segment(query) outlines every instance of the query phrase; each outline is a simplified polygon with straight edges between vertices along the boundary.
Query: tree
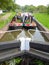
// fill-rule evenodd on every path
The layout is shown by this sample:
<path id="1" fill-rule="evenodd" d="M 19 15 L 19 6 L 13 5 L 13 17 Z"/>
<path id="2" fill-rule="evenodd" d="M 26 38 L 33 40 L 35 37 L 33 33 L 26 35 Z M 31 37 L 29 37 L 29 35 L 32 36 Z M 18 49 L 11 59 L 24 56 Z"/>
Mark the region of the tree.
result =
<path id="1" fill-rule="evenodd" d="M 30 5 L 28 9 L 30 13 L 31 11 L 33 13 L 35 10 L 35 6 L 31 5 Z"/>
<path id="2" fill-rule="evenodd" d="M 33 13 L 36 7 L 32 5 L 28 6 L 30 5 L 26 5 L 24 8 L 25 11 L 32 12 Z"/>
<path id="3" fill-rule="evenodd" d="M 14 10 L 18 7 L 15 6 L 17 6 L 13 0 L 0 0 L 0 7 L 2 10 L 6 10 L 10 11 L 11 10 L 16 11 Z"/>
<path id="4" fill-rule="evenodd" d="M 37 8 L 37 11 L 41 13 L 46 13 L 47 11 L 47 7 L 43 5 L 39 5 Z"/>

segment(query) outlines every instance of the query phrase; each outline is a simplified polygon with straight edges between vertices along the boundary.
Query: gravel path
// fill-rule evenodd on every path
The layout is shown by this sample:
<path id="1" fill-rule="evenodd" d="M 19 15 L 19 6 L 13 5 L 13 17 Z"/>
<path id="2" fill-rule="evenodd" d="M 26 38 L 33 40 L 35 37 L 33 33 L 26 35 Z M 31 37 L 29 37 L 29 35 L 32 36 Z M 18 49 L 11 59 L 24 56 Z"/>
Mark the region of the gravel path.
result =
<path id="1" fill-rule="evenodd" d="M 6 20 L 11 14 L 12 13 L 7 13 L 7 14 L 1 17 L 0 20 Z"/>
<path id="2" fill-rule="evenodd" d="M 1 29 L 0 30 L 0 39 L 4 34 L 5 33 L 2 33 L 8 29 L 8 25 L 10 24 L 7 24 L 6 26 Z M 8 13 L 0 19 L 1 20 L 6 20 L 11 14 L 12 13 Z"/>
<path id="3" fill-rule="evenodd" d="M 4 20 L 8 19 L 8 18 L 11 14 L 12 13 L 7 13 L 7 14 L 0 19 L 0 20 Z M 9 28 L 8 27 L 9 24 L 6 25 L 6 26 L 0 29 L 0 30 L 5 31 Z"/>
<path id="4" fill-rule="evenodd" d="M 0 40 L 1 38 L 5 33 L 2 33 L 7 30 L 8 30 L 8 25 L 9 25 L 8 23 L 5 27 L 0 30 Z"/>

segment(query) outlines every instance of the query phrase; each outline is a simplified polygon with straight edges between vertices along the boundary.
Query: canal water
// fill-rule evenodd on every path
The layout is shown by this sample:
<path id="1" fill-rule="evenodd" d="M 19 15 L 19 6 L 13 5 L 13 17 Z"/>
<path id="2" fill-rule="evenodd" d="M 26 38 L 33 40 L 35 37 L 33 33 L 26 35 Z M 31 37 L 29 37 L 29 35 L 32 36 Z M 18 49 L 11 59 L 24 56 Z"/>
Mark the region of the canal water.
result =
<path id="1" fill-rule="evenodd" d="M 16 30 L 15 31 L 13 30 L 13 31 L 7 31 L 7 32 L 0 33 L 1 38 L 0 38 L 0 42 L 12 41 L 12 40 L 19 40 L 19 38 L 22 38 L 23 37 L 23 38 L 30 38 L 32 41 L 42 41 L 42 42 L 49 42 L 49 40 L 43 34 L 45 34 L 44 32 L 38 30 L 38 28 L 36 28 L 36 30 L 33 29 L 27 30 L 26 29 Z M 46 33 L 47 34 L 47 33 Z M 2 35 L 2 36 L 1 35 Z"/>
<path id="2" fill-rule="evenodd" d="M 29 43 L 30 41 L 37 42 L 49 42 L 49 41 L 46 37 L 45 39 L 45 35 L 44 37 L 42 33 L 44 32 L 37 30 L 39 29 L 37 27 L 36 30 L 31 29 L 29 30 L 24 29 L 18 30 L 13 31 L 15 30 L 12 31 L 7 31 L 3 33 L 5 34 L 1 33 L 0 34 L 0 35 L 4 34 L 3 35 L 0 40 L 0 42 L 2 42 L 13 41 L 16 40 L 14 41 L 20 40 L 21 42 L 20 50 L 22 51 L 25 50 L 30 50 L 30 46 Z M 46 33 L 44 33 L 44 34 L 45 34 Z"/>
<path id="3" fill-rule="evenodd" d="M 34 41 L 40 41 L 45 42 L 47 40 L 45 40 L 43 35 L 42 34 L 38 29 L 37 27 L 36 30 L 29 30 L 30 34 L 31 32 L 32 38 L 30 38 Z M 33 32 L 34 32 L 34 33 L 33 34 Z"/>
<path id="4" fill-rule="evenodd" d="M 39 41 L 44 42 L 49 42 L 49 39 L 47 38 L 46 38 L 45 34 L 48 34 L 49 36 L 49 33 L 48 33 L 44 31 L 39 31 L 37 27 L 36 30 L 29 30 L 29 33 L 31 33 L 32 37 L 31 39 L 34 41 L 38 41 L 41 42 Z M 33 34 L 33 32 L 34 32 L 34 33 Z"/>

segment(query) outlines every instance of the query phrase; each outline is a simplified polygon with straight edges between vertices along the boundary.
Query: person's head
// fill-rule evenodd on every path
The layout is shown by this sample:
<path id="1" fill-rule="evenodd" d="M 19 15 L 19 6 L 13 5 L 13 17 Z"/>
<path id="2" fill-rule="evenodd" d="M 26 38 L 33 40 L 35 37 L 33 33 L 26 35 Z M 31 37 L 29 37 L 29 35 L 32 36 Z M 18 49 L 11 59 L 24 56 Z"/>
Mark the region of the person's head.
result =
<path id="1" fill-rule="evenodd" d="M 13 23 L 13 21 L 10 22 Z"/>
<path id="2" fill-rule="evenodd" d="M 12 19 L 11 23 L 16 22 L 16 19 Z"/>
<path id="3" fill-rule="evenodd" d="M 16 21 L 16 17 L 14 16 L 12 20 L 12 21 Z"/>

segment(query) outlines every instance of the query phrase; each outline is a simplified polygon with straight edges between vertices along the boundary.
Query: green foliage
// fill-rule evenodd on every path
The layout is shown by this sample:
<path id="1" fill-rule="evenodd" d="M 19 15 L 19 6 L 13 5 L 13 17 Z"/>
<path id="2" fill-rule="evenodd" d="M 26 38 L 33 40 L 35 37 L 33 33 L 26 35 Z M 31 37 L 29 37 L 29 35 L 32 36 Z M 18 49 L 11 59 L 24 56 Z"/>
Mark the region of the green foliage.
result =
<path id="1" fill-rule="evenodd" d="M 44 65 L 44 63 L 40 60 L 36 60 L 34 61 L 36 65 Z"/>
<path id="2" fill-rule="evenodd" d="M 35 12 L 46 13 L 47 13 L 47 6 L 42 5 L 36 6 L 38 7 L 31 5 L 26 5 L 23 9 L 23 11 L 32 12 L 32 13 Z"/>
<path id="3" fill-rule="evenodd" d="M 19 64 L 22 59 L 21 58 L 17 58 L 16 60 L 15 58 L 16 64 Z"/>
<path id="4" fill-rule="evenodd" d="M 37 13 L 33 15 L 35 16 L 35 18 L 46 27 L 49 29 L 49 15 L 45 13 Z"/>
<path id="5" fill-rule="evenodd" d="M 5 11 L 6 9 L 9 5 L 11 6 L 13 1 L 11 0 L 0 0 L 0 5 L 1 7 L 0 8 L 4 9 Z"/>
<path id="6" fill-rule="evenodd" d="M 34 11 L 36 7 L 32 5 L 28 6 L 27 4 L 24 8 L 24 10 L 28 12 L 32 12 L 33 14 L 33 10 Z"/>
<path id="7" fill-rule="evenodd" d="M 10 11 L 12 11 L 10 10 L 14 11 L 17 10 L 15 9 L 20 7 L 16 4 L 15 3 L 13 0 L 0 0 L 0 9 Z"/>
<path id="8" fill-rule="evenodd" d="M 33 12 L 31 13 L 36 12 L 44 13 L 48 12 L 49 14 L 49 5 L 48 7 L 43 5 L 40 5 L 36 7 L 32 5 L 26 5 L 23 7 L 20 6 L 16 4 L 15 3 L 14 1 L 16 0 L 0 0 L 0 9 L 9 11 L 13 10 L 11 11 L 17 11 L 15 10 L 20 11 L 22 11 Z"/>
<path id="9" fill-rule="evenodd" d="M 43 5 L 39 5 L 38 7 L 37 5 L 36 11 L 40 12 L 41 13 L 46 13 L 47 11 L 47 7 Z"/>

